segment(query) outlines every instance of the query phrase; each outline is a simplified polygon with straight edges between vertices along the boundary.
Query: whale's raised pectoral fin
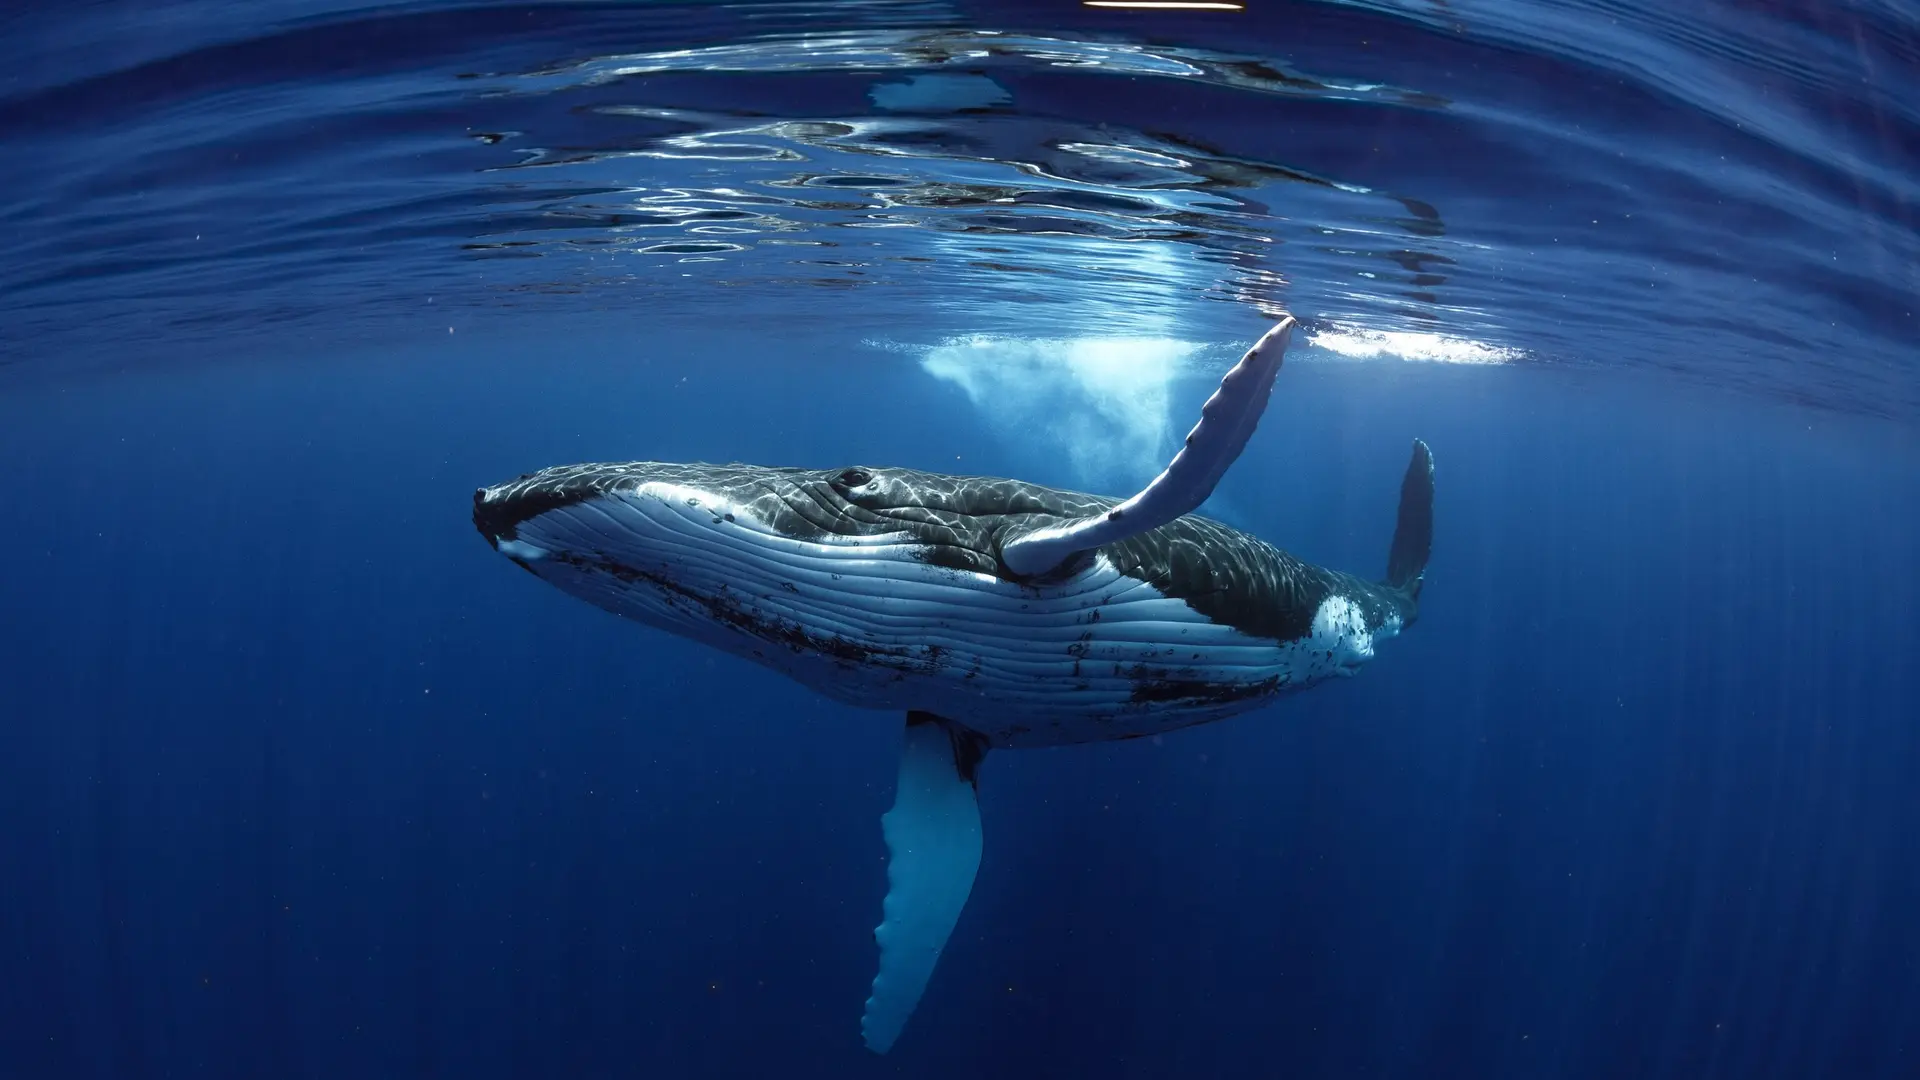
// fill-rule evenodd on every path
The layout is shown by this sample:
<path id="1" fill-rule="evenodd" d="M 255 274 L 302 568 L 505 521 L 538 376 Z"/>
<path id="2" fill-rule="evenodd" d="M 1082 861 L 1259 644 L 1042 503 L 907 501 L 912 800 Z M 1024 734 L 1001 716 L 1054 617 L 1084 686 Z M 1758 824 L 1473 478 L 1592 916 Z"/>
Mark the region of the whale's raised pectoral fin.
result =
<path id="1" fill-rule="evenodd" d="M 1163 471 L 1141 491 L 1109 511 L 1019 536 L 1005 543 L 1001 552 L 1003 564 L 1016 575 L 1031 576 L 1055 569 L 1075 553 L 1122 540 L 1157 527 L 1194 510 L 1209 497 L 1222 476 L 1241 453 L 1263 413 L 1296 321 L 1288 314 L 1269 330 L 1225 376 L 1203 408 L 1201 418 L 1188 434 L 1182 448 Z"/>
<path id="2" fill-rule="evenodd" d="M 908 712 L 894 806 L 881 820 L 889 853 L 888 882 L 883 921 L 875 931 L 881 960 L 863 1020 L 863 1032 L 867 1048 L 883 1054 L 889 1050 L 917 1005 L 971 891 L 983 848 L 974 773 L 987 748 L 983 736 L 929 713 Z"/>

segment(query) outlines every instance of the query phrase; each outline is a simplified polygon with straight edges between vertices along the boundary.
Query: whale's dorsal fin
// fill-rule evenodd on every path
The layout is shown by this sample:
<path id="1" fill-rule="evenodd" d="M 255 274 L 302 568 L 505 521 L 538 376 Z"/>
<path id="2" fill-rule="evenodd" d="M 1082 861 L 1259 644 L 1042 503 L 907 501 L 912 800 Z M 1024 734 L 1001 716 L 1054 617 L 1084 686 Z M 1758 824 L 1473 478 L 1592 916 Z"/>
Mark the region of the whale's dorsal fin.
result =
<path id="1" fill-rule="evenodd" d="M 919 1001 L 971 891 L 983 848 L 974 772 L 987 750 L 986 739 L 975 732 L 927 712 L 908 712 L 894 806 L 881 820 L 890 860 L 883 921 L 875 932 L 881 960 L 863 1018 L 863 1035 L 868 1048 L 883 1055 L 891 1048 Z"/>
<path id="2" fill-rule="evenodd" d="M 1199 507 L 1244 448 L 1266 406 L 1296 320 L 1286 314 L 1226 374 L 1179 451 L 1165 469 L 1141 491 L 1109 511 L 1025 534 L 1008 541 L 1001 550 L 1002 563 L 1014 574 L 1028 577 L 1052 570 L 1076 553 L 1125 539 L 1163 525 Z"/>

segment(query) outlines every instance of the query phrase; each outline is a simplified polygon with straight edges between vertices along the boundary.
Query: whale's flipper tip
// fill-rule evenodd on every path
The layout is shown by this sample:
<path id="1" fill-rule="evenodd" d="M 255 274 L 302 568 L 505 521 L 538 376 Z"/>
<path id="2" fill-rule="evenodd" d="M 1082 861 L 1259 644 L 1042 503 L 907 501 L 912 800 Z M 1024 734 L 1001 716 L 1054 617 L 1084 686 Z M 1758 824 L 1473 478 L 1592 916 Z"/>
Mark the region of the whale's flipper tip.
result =
<path id="1" fill-rule="evenodd" d="M 969 896 L 981 856 L 982 842 L 974 773 L 987 748 L 982 736 L 929 713 L 909 712 L 894 805 L 881 821 L 889 853 L 888 882 L 883 921 L 874 934 L 880 950 L 880 964 L 862 1022 L 865 1045 L 876 1053 L 887 1054 L 913 1012 Z"/>
<path id="2" fill-rule="evenodd" d="M 1389 556 L 1386 578 L 1387 584 L 1404 591 L 1417 601 L 1425 568 L 1430 555 L 1433 529 L 1434 469 L 1431 451 L 1425 442 L 1417 438 L 1413 441 L 1412 456 L 1403 478 L 1395 531 Z"/>

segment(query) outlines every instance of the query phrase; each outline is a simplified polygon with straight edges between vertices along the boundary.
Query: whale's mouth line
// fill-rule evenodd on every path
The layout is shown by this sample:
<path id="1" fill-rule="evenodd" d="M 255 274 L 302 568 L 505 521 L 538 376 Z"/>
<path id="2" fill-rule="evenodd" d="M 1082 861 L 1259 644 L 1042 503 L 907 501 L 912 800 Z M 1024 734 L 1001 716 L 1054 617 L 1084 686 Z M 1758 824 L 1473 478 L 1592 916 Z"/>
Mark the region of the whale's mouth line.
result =
<path id="1" fill-rule="evenodd" d="M 890 646 L 857 641 L 843 635 L 821 631 L 796 618 L 765 612 L 744 592 L 723 583 L 713 592 L 692 588 L 663 573 L 641 569 L 599 553 L 543 552 L 543 559 L 581 573 L 603 573 L 630 587 L 648 587 L 657 591 L 668 607 L 798 655 L 821 655 L 844 669 L 865 666 L 916 674 L 936 674 L 944 662 L 944 650 L 937 646 Z"/>

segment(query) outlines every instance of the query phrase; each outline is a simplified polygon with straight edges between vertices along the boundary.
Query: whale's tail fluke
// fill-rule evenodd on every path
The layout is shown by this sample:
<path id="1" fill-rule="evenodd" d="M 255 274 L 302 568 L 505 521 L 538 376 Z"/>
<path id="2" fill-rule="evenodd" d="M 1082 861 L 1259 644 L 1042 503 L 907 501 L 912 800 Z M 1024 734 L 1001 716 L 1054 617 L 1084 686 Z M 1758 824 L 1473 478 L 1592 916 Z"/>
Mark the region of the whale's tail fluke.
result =
<path id="1" fill-rule="evenodd" d="M 1414 439 L 1411 459 L 1403 478 L 1396 526 L 1388 561 L 1386 580 L 1389 585 L 1406 593 L 1409 600 L 1417 602 L 1432 543 L 1434 483 L 1432 453 L 1423 441 Z"/>

